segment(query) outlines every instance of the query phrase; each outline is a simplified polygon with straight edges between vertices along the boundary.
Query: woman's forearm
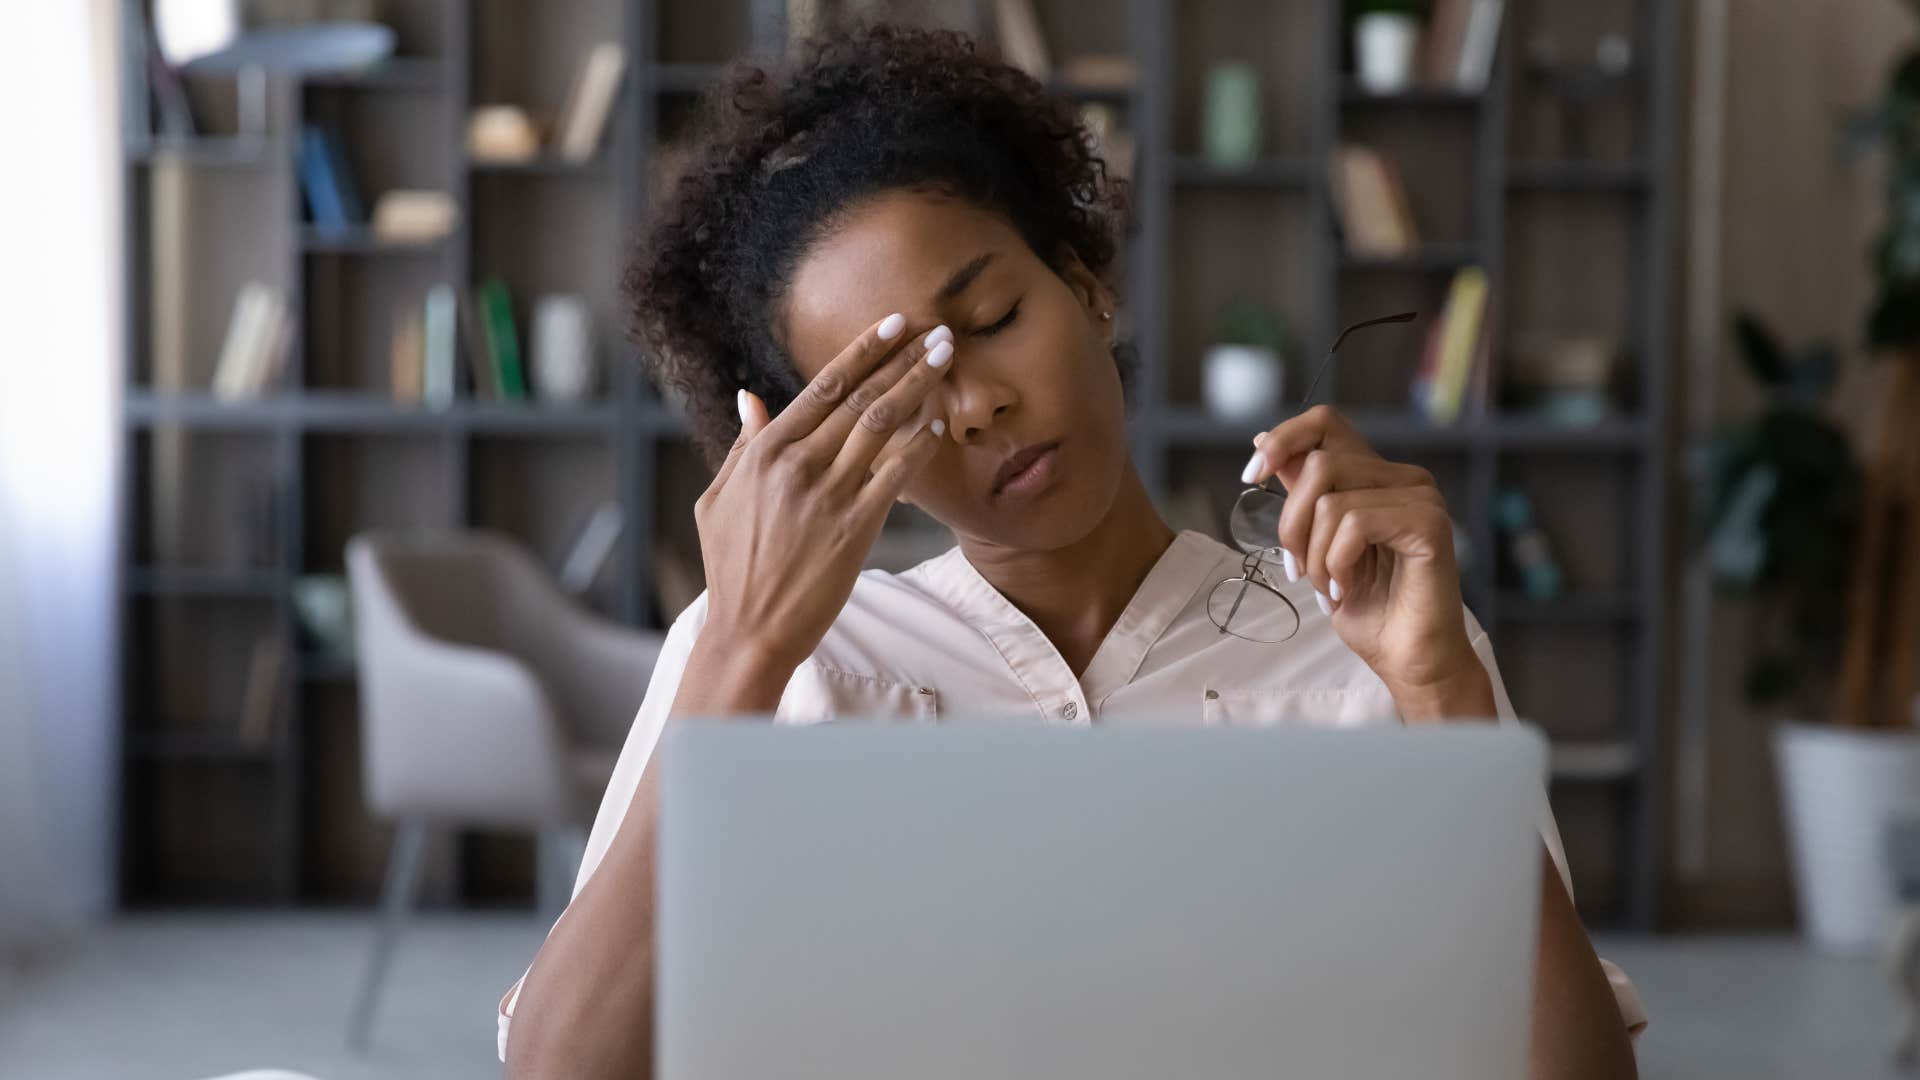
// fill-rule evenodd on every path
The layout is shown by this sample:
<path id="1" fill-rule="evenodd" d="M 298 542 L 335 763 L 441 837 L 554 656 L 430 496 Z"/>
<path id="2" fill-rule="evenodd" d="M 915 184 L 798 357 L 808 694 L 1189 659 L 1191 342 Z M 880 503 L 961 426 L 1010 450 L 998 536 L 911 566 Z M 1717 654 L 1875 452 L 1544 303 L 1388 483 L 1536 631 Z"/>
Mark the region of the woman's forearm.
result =
<path id="1" fill-rule="evenodd" d="M 653 1066 L 654 886 L 659 777 L 657 745 L 621 824 L 599 866 L 549 934 L 522 985 L 508 1039 L 508 1076 L 533 1078 L 648 1077 Z M 669 718 L 772 712 L 796 666 L 749 651 L 738 645 L 739 637 L 704 630 L 688 659 Z"/>
<path id="2" fill-rule="evenodd" d="M 1538 941 L 1531 1017 L 1530 1076 L 1534 1080 L 1616 1080 L 1637 1075 L 1632 1046 L 1610 985 L 1550 854 L 1543 849 Z M 1480 661 L 1470 651 L 1447 679 L 1429 686 L 1392 688 L 1396 704 L 1407 723 L 1420 723 L 1462 718 L 1492 718 L 1498 714 L 1491 681 Z"/>
<path id="3" fill-rule="evenodd" d="M 1638 1073 L 1630 1037 L 1610 984 L 1551 857 L 1543 849 L 1538 945 L 1534 982 L 1528 1076 L 1533 1080 L 1632 1080 Z"/>

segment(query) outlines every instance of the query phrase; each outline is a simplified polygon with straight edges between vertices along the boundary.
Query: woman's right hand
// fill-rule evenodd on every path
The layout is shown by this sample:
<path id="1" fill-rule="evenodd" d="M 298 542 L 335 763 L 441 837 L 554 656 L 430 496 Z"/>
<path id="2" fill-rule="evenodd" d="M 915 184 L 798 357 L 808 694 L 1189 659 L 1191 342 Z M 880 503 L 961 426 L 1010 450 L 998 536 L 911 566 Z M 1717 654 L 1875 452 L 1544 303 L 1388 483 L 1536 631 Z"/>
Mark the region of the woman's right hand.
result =
<path id="1" fill-rule="evenodd" d="M 761 660 L 795 666 L 811 654 L 841 611 L 898 494 L 938 450 L 945 423 L 938 418 L 895 441 L 895 433 L 918 415 L 927 396 L 952 367 L 953 335 L 944 325 L 926 334 L 905 334 L 905 318 L 895 313 L 872 326 L 827 365 L 779 416 L 768 421 L 763 401 L 743 388 L 739 393 L 742 432 L 694 509 L 708 586 L 707 630 L 731 648 L 753 649 Z"/>

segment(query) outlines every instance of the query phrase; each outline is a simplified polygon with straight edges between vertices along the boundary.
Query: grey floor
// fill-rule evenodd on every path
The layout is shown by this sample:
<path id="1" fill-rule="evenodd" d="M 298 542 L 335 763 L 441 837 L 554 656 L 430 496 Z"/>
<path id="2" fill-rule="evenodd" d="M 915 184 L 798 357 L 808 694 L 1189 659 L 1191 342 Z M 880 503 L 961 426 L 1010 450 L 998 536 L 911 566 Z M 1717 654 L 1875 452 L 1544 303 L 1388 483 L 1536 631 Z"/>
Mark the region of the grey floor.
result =
<path id="1" fill-rule="evenodd" d="M 342 1046 L 347 1007 L 367 938 L 367 919 L 349 914 L 244 915 L 142 915 L 83 936 L 57 957 L 0 985 L 0 1076 L 36 1080 L 191 1080 L 254 1067 L 296 1069 L 326 1080 L 471 1078 L 497 1075 L 492 1011 L 499 992 L 524 968 L 542 933 L 529 916 L 437 916 L 424 918 L 402 945 L 371 1054 L 356 1058 Z M 1639 1048 L 1644 1078 L 1840 1080 L 1899 1076 L 1886 1064 L 1893 1005 L 1889 982 L 1874 961 L 1818 956 L 1785 937 L 1606 939 L 1602 949 L 1635 977 L 1654 1019 Z"/>

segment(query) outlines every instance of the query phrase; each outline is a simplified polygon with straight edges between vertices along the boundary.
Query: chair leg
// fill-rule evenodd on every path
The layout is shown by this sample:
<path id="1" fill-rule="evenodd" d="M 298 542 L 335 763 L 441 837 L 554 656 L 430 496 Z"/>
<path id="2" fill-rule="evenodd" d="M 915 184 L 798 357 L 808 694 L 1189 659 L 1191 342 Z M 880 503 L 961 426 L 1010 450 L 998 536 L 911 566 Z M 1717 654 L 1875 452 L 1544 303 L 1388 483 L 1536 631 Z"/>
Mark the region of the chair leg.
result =
<path id="1" fill-rule="evenodd" d="M 400 822 L 393 844 L 383 885 L 379 921 L 350 1021 L 348 1044 L 353 1049 L 363 1051 L 367 1048 L 372 1020 L 390 965 L 399 934 L 413 905 L 422 866 L 421 857 L 428 831 L 427 821 L 410 817 Z"/>
<path id="2" fill-rule="evenodd" d="M 542 919 L 550 923 L 557 919 L 569 903 L 575 878 L 585 850 L 587 835 L 585 829 L 578 826 L 559 826 L 542 830 L 537 837 L 536 870 L 537 908 Z"/>

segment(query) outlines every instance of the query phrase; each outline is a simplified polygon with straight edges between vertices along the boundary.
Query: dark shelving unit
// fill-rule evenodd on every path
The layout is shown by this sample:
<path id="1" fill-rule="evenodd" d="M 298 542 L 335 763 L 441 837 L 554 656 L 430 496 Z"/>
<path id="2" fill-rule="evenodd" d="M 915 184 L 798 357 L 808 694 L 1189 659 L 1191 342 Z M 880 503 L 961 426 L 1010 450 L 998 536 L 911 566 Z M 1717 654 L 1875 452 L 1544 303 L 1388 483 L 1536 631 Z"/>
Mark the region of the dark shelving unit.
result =
<path id="1" fill-rule="evenodd" d="M 149 655 L 236 619 L 299 642 L 293 594 L 303 574 L 339 572 L 339 541 L 364 527 L 525 525 L 537 485 L 619 502 L 629 525 L 592 602 L 636 626 L 663 622 L 651 574 L 656 540 L 692 536 L 691 499 L 706 485 L 680 415 L 645 383 L 622 337 L 615 285 L 625 241 L 643 219 L 660 147 L 723 69 L 716 57 L 780 47 L 785 5 L 764 0 L 603 0 L 539 6 L 512 0 L 393 0 L 402 56 L 368 71 L 278 81 L 272 135 L 161 140 L 133 121 L 125 148 L 128 229 L 123 567 L 127 808 L 125 898 L 129 904 L 368 901 L 385 841 L 381 827 L 339 809 L 359 804 L 326 761 L 354 760 L 357 718 L 351 662 L 294 651 L 283 675 L 270 743 L 243 745 L 197 711 L 237 700 L 234 663 L 208 656 L 206 686 L 168 687 Z M 1622 414 L 1589 428 L 1560 428 L 1488 403 L 1449 428 L 1429 426 L 1383 394 L 1418 341 L 1382 339 L 1342 357 L 1324 390 L 1382 450 L 1432 467 L 1477 552 L 1493 552 L 1492 497 L 1514 476 L 1601 489 L 1611 499 L 1620 558 L 1555 602 L 1524 601 L 1487 573 L 1468 574 L 1468 602 L 1492 634 L 1518 707 L 1555 737 L 1555 798 L 1581 880 L 1582 901 L 1596 921 L 1648 926 L 1654 909 L 1666 598 L 1660 575 L 1669 448 L 1667 305 L 1672 198 L 1673 13 L 1657 0 L 1610 0 L 1642 55 L 1626 153 L 1601 160 L 1567 160 L 1527 140 L 1511 65 L 1520 25 L 1561 17 L 1592 21 L 1585 0 L 1513 0 L 1493 84 L 1481 95 L 1429 89 L 1371 96 L 1347 76 L 1342 0 L 1127 0 L 1123 7 L 1037 0 L 1054 54 L 1126 52 L 1140 74 L 1131 87 L 1052 85 L 1073 99 L 1112 106 L 1137 141 L 1125 315 L 1141 359 L 1129 436 L 1144 479 L 1158 497 L 1194 485 L 1231 487 L 1253 432 L 1208 416 L 1196 398 L 1201 324 L 1221 285 L 1257 279 L 1294 328 L 1300 355 L 1317 354 L 1343 321 L 1411 306 L 1434 312 L 1454 269 L 1481 265 L 1502 298 L 1525 217 L 1573 203 L 1614 214 L 1631 235 L 1620 326 L 1636 389 Z M 609 377 L 598 401 L 566 407 L 475 400 L 465 390 L 443 410 L 396 405 L 367 371 L 385 368 L 367 341 L 393 295 L 413 300 L 435 281 L 465 289 L 494 274 L 507 278 L 519 301 L 550 288 L 585 293 L 593 305 Z M 157 378 L 156 294 L 171 288 L 151 263 L 157 204 L 183 184 L 209 189 L 193 228 L 216 233 L 215 289 L 268 277 L 290 298 L 299 328 L 281 386 L 261 400 L 217 401 L 207 388 L 232 295 L 192 308 L 184 372 Z M 1405 259 L 1356 258 L 1339 248 L 1325 161 L 1346 138 L 1415 143 L 1454 184 L 1461 220 Z M 339 129 L 349 152 L 380 164 L 364 185 L 443 188 L 461 211 L 455 232 L 434 244 L 388 244 L 363 231 L 327 235 L 301 222 L 293 133 L 309 118 Z M 509 100 L 550 111 L 589 44 L 617 38 L 628 52 L 627 75 L 605 145 L 592 160 L 487 163 L 466 156 L 464 123 L 472 105 Z M 1269 149 L 1246 167 L 1211 165 L 1194 146 L 1198 69 L 1218 59 L 1253 59 L 1268 83 Z M 157 476 L 234 476 L 181 513 L 220 534 L 267 523 L 262 566 L 154 562 Z M 240 813 L 269 840 L 257 865 L 228 866 L 222 846 L 155 832 L 194 818 L 183 790 Z M 1604 715 L 1557 715 L 1553 675 L 1600 649 L 1619 678 Z M 235 231 L 235 195 L 278 208 L 270 227 Z M 527 851 L 490 841 L 461 846 L 467 857 L 530 861 Z M 1573 257 L 1544 276 L 1593 291 Z M 440 881 L 440 901 L 498 899 Z M 1532 663 L 1533 650 L 1563 635 L 1573 651 Z M 1497 305 L 1494 386 L 1510 330 Z M 345 870 L 313 847 L 361 852 Z M 124 69 L 134 100 L 145 86 L 131 54 Z M 1546 500 L 1550 526 L 1565 508 Z"/>

